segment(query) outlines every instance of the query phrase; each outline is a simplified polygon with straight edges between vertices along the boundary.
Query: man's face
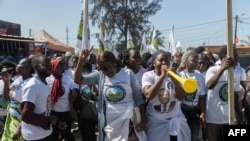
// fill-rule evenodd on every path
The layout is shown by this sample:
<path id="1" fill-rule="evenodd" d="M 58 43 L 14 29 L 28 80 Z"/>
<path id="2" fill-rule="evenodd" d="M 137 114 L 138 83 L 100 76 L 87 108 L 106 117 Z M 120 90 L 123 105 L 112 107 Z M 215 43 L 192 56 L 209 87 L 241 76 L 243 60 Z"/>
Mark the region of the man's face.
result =
<path id="1" fill-rule="evenodd" d="M 169 92 L 165 89 L 161 89 L 158 95 L 158 96 L 160 103 L 165 105 L 166 104 L 170 101 L 170 96 Z"/>

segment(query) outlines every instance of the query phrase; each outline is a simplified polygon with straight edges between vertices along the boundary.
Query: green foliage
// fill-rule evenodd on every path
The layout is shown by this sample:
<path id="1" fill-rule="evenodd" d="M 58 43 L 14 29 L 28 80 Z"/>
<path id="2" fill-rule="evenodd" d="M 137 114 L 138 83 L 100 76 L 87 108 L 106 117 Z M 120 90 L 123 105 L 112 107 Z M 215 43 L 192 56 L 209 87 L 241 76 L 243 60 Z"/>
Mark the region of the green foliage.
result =
<path id="1" fill-rule="evenodd" d="M 104 28 L 109 32 L 113 40 L 115 37 L 115 42 L 118 46 L 123 48 L 119 49 L 116 50 L 122 50 L 126 48 L 126 43 L 127 37 L 126 37 L 128 26 L 132 36 L 134 45 L 138 46 L 141 44 L 143 32 L 149 33 L 150 31 L 151 23 L 148 18 L 154 15 L 161 9 L 161 4 L 162 0 L 100 0 L 92 0 L 91 3 L 93 6 L 90 11 L 90 18 L 92 21 L 92 25 L 99 25 L 100 21 L 104 24 Z M 125 46 L 121 46 L 124 42 Z"/>

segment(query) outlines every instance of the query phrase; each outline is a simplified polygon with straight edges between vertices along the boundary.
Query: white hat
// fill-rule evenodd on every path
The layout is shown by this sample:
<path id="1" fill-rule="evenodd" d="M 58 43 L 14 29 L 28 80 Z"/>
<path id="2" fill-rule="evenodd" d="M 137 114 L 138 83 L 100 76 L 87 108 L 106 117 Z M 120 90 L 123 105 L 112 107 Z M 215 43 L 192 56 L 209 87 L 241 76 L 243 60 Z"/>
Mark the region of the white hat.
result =
<path id="1" fill-rule="evenodd" d="M 71 56 L 73 54 L 71 52 L 67 52 L 66 51 L 65 56 Z"/>

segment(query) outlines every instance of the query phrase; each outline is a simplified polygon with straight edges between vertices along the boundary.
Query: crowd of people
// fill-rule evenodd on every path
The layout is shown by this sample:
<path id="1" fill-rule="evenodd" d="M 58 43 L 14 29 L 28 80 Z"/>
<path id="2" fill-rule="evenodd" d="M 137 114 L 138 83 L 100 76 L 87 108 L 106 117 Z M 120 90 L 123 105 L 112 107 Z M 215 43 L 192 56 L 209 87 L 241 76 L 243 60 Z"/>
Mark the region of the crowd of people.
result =
<path id="1" fill-rule="evenodd" d="M 50 58 L 46 55 L 40 54 L 20 58 L 18 63 L 8 60 L 3 60 L 0 64 L 1 82 L 0 80 L 1 92 L 0 113 L 2 125 L 1 136 L 1 141 L 19 140 L 34 141 L 50 141 L 55 140 L 75 141 L 76 139 L 72 131 L 72 123 L 77 120 L 81 141 L 196 141 L 200 140 L 207 141 L 224 141 L 223 127 L 229 124 L 228 84 L 229 68 L 234 67 L 234 82 L 235 124 L 249 124 L 249 109 L 247 93 L 250 89 L 248 81 L 250 76 L 246 76 L 245 71 L 238 62 L 238 55 L 235 49 L 233 57 L 227 57 L 227 47 L 221 48 L 216 57 L 207 49 L 199 47 L 182 53 L 178 51 L 174 54 L 161 50 L 151 53 L 140 54 L 139 50 L 132 48 L 127 49 L 116 56 L 111 51 L 104 51 L 96 56 L 91 49 L 84 49 L 77 54 L 73 54 L 69 52 Z M 183 85 L 172 73 L 176 74 L 182 79 L 195 78 L 198 87 L 192 92 L 186 91 Z M 96 103 L 97 118 L 92 119 L 84 118 L 89 116 L 83 113 L 83 108 L 90 100 Z"/>

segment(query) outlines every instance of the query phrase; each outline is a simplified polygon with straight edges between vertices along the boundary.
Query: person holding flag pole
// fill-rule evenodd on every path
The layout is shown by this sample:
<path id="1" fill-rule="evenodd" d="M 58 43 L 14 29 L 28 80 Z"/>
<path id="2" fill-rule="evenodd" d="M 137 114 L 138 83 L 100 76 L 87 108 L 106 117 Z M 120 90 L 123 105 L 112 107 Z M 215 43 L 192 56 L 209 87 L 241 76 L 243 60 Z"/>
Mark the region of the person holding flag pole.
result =
<path id="1" fill-rule="evenodd" d="M 207 71 L 205 80 L 206 86 L 208 89 L 206 100 L 206 127 L 207 133 L 206 131 L 208 141 L 221 141 L 226 140 L 224 135 L 224 131 L 225 125 L 242 124 L 243 120 L 242 114 L 240 109 L 238 92 L 240 91 L 240 72 L 235 67 L 237 64 L 237 57 L 237 52 L 236 48 L 233 48 L 232 33 L 232 0 L 227 1 L 227 46 L 221 48 L 219 52 L 219 57 L 221 61 L 221 64 L 210 67 Z"/>

